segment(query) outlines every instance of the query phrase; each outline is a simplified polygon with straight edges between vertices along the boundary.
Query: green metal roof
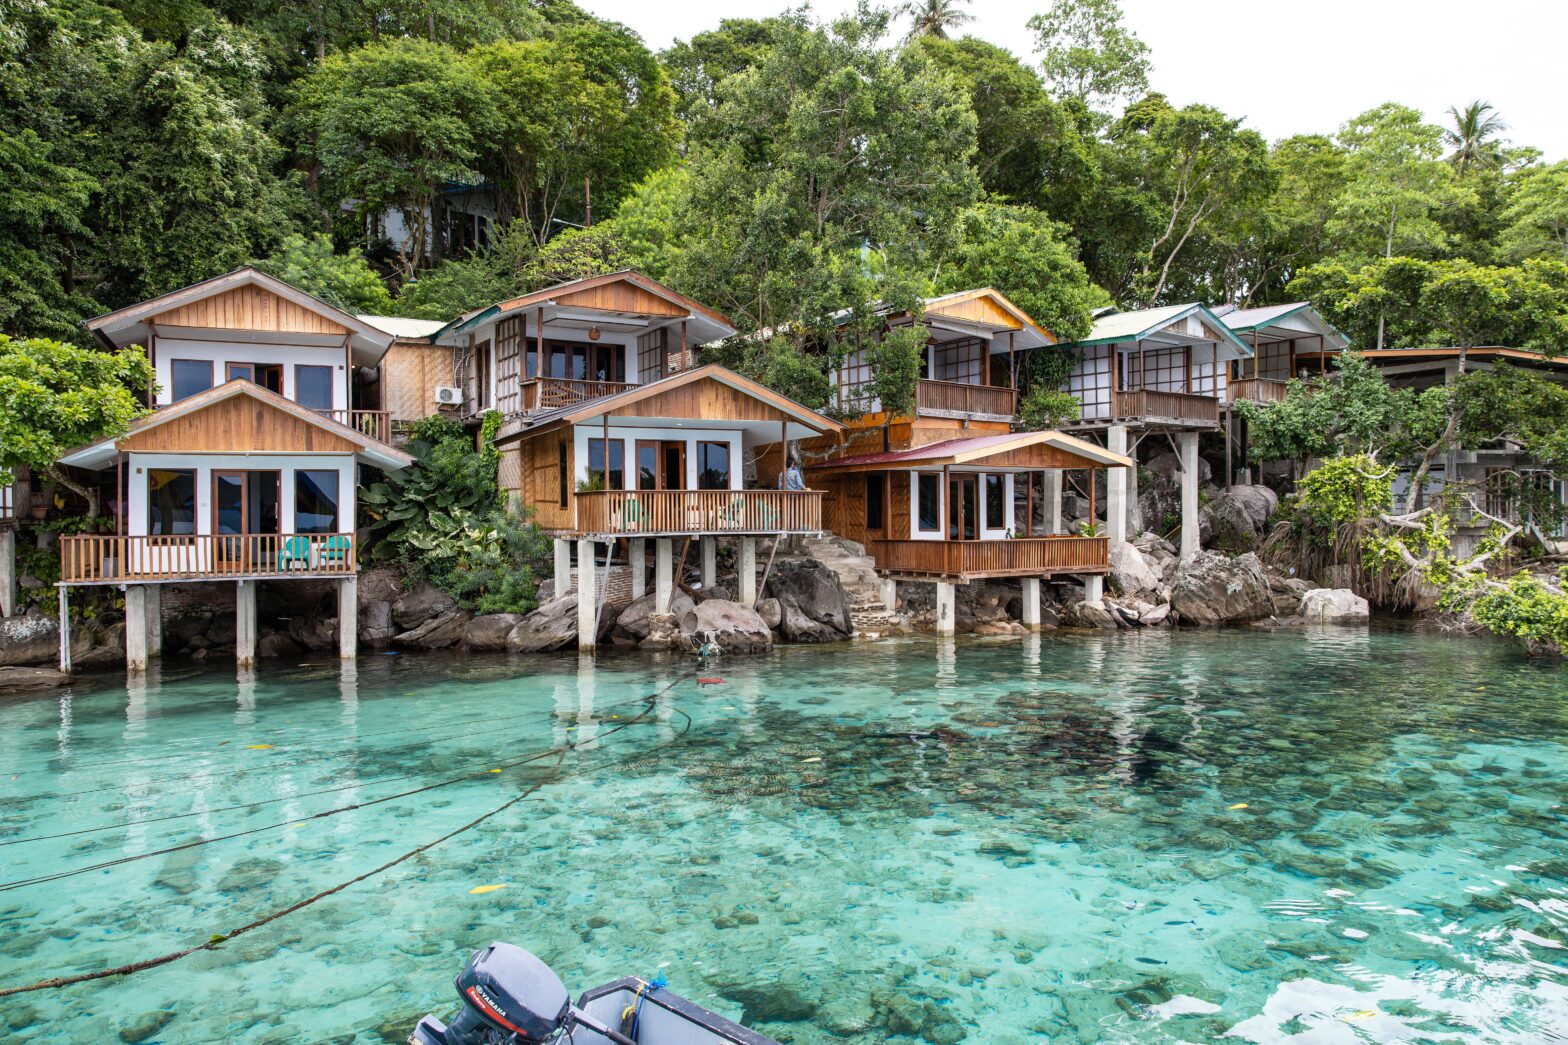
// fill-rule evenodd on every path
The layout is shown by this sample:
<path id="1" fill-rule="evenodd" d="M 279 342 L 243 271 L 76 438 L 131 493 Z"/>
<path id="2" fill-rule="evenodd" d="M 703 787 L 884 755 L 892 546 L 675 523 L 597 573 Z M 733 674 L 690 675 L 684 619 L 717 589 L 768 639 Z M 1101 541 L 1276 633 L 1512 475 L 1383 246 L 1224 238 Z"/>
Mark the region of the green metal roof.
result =
<path id="1" fill-rule="evenodd" d="M 1222 339 L 1229 342 L 1244 356 L 1251 357 L 1251 348 L 1236 336 L 1222 319 L 1201 303 L 1192 302 L 1103 316 L 1095 321 L 1088 338 L 1070 343 L 1063 343 L 1062 347 L 1080 347 L 1138 341 L 1187 316 L 1195 313 L 1203 315 Z"/>

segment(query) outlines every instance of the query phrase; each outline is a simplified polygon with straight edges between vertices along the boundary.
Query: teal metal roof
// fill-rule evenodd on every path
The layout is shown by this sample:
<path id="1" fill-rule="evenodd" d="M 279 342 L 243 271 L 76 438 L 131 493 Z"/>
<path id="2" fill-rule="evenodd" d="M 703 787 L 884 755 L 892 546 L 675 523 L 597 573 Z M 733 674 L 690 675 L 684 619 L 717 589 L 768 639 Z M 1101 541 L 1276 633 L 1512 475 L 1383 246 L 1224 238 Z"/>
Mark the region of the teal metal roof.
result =
<path id="1" fill-rule="evenodd" d="M 1209 321 L 1209 325 L 1245 357 L 1251 357 L 1251 348 L 1231 331 L 1230 327 L 1203 304 L 1192 302 L 1129 312 L 1111 313 L 1095 320 L 1088 338 L 1070 343 L 1064 343 L 1062 347 L 1077 347 L 1134 342 L 1152 335 L 1171 324 L 1192 314 L 1200 314 Z"/>

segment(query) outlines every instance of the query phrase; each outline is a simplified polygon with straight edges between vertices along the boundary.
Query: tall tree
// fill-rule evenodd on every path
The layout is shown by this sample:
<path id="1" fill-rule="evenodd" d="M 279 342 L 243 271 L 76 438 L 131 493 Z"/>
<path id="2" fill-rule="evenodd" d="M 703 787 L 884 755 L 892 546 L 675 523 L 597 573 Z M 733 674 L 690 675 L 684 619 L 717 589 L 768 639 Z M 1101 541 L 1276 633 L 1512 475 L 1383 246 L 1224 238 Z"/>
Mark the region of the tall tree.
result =
<path id="1" fill-rule="evenodd" d="M 331 211 L 343 200 L 367 231 L 377 227 L 390 210 L 400 215 L 407 233 L 396 260 L 404 277 L 411 276 L 430 261 L 432 214 L 443 184 L 449 180 L 478 181 L 473 165 L 498 127 L 496 90 L 448 47 L 423 41 L 393 40 L 329 58 L 297 86 L 292 113 L 321 169 L 324 208 Z"/>
<path id="2" fill-rule="evenodd" d="M 906 42 L 927 37 L 947 40 L 951 31 L 972 21 L 973 16 L 959 8 L 970 0 L 903 0 L 896 9 L 897 16 L 909 18 L 911 23 L 906 38 Z"/>
<path id="3" fill-rule="evenodd" d="M 1056 0 L 1049 11 L 1032 17 L 1026 25 L 1035 35 L 1035 52 L 1040 55 L 1046 79 L 1061 96 L 1071 96 L 1090 108 L 1108 108 L 1118 101 L 1133 100 L 1148 90 L 1149 47 L 1123 24 L 1123 14 L 1116 0 Z"/>
<path id="4" fill-rule="evenodd" d="M 760 19 L 727 18 L 720 21 L 718 28 L 695 34 L 689 41 L 676 41 L 659 56 L 677 95 L 677 114 L 682 121 L 689 124 L 711 114 L 718 106 L 718 85 L 727 77 L 751 67 L 764 57 L 780 29 L 797 30 L 805 24 L 805 14 L 796 10 L 774 18 Z"/>
<path id="5" fill-rule="evenodd" d="M 256 262 L 256 267 L 345 311 L 356 314 L 388 314 L 392 307 L 392 299 L 385 285 L 356 246 L 344 253 L 336 252 L 329 237 L 320 233 L 310 236 L 296 233 L 286 237 L 274 252 Z"/>
<path id="6" fill-rule="evenodd" d="M 1453 150 L 1448 157 L 1448 161 L 1461 175 L 1473 169 L 1495 169 L 1503 164 L 1505 156 L 1501 134 L 1508 127 L 1489 102 L 1475 100 L 1461 110 L 1452 106 L 1447 110 L 1453 126 L 1444 130 L 1444 139 Z"/>
<path id="7" fill-rule="evenodd" d="M 1535 257 L 1553 257 L 1568 264 L 1568 161 L 1561 161 L 1552 165 L 1526 170 L 1519 175 L 1501 217 L 1505 227 L 1500 238 L 1502 247 L 1512 261 Z"/>

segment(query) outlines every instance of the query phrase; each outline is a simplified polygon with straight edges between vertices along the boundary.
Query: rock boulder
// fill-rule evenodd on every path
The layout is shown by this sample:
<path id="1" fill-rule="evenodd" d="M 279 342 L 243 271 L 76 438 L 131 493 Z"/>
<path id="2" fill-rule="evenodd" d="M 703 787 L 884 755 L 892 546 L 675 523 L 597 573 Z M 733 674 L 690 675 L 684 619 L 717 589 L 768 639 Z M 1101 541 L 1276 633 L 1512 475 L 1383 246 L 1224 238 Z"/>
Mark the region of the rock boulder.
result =
<path id="1" fill-rule="evenodd" d="M 411 630 L 395 635 L 392 640 L 398 645 L 429 649 L 445 649 L 456 645 L 464 639 L 471 615 L 463 610 L 453 608 Z"/>
<path id="2" fill-rule="evenodd" d="M 546 602 L 521 620 L 507 637 L 506 648 L 515 652 L 542 652 L 562 649 L 575 644 L 577 640 L 577 598 L 574 593 Z"/>
<path id="3" fill-rule="evenodd" d="M 696 648 L 709 641 L 715 642 L 727 653 L 766 653 L 772 646 L 771 630 L 755 610 L 742 604 L 727 600 L 709 599 L 699 603 L 680 618 L 680 633 L 683 644 L 690 648 Z"/>
<path id="4" fill-rule="evenodd" d="M 1211 552 L 1199 552 L 1180 561 L 1175 572 L 1170 599 L 1172 610 L 1182 624 L 1211 626 L 1232 623 L 1246 623 L 1272 616 L 1274 605 L 1268 581 L 1257 556 L 1251 553 L 1232 558 Z"/>
<path id="5" fill-rule="evenodd" d="M 1301 596 L 1298 615 L 1309 623 L 1334 624 L 1365 623 L 1370 618 L 1369 602 L 1348 589 L 1310 589 Z"/>
<path id="6" fill-rule="evenodd" d="M 1208 539 L 1225 549 L 1251 549 L 1266 534 L 1269 521 L 1278 509 L 1278 498 L 1274 491 L 1262 485 L 1237 485 L 1217 492 L 1203 512 L 1208 518 L 1210 534 Z"/>
<path id="7" fill-rule="evenodd" d="M 40 667 L 9 666 L 0 666 L 0 693 L 18 691 L 54 688 L 66 685 L 70 680 L 70 676 L 52 668 Z"/>
<path id="8" fill-rule="evenodd" d="M 55 618 L 46 616 L 14 616 L 0 620 L 0 666 L 47 664 L 58 659 L 60 641 L 58 623 Z"/>
<path id="9" fill-rule="evenodd" d="M 614 638 L 636 644 L 647 638 L 651 629 L 650 619 L 655 609 L 655 595 L 650 593 L 626 605 L 614 622 Z M 679 621 L 695 604 L 693 599 L 681 589 L 675 589 L 671 602 L 671 614 Z"/>
<path id="10" fill-rule="evenodd" d="M 523 619 L 523 615 L 510 613 L 477 615 L 468 622 L 463 638 L 463 645 L 468 649 L 476 651 L 498 651 L 507 649 L 507 638 Z"/>
<path id="11" fill-rule="evenodd" d="M 1112 583 L 1123 595 L 1130 596 L 1157 591 L 1160 585 L 1160 575 L 1137 547 L 1129 542 L 1117 542 L 1110 547 L 1109 557 Z"/>
<path id="12" fill-rule="evenodd" d="M 1062 626 L 1071 627 L 1096 628 L 1114 630 L 1118 625 L 1110 610 L 1101 600 L 1082 600 L 1069 604 L 1063 611 L 1059 620 Z"/>
<path id="13" fill-rule="evenodd" d="M 392 608 L 392 616 L 397 626 L 405 632 L 416 630 L 427 622 L 444 615 L 455 609 L 455 602 L 443 592 L 426 582 L 421 582 L 408 592 L 397 599 Z"/>
<path id="14" fill-rule="evenodd" d="M 767 581 L 764 594 L 779 601 L 781 610 L 780 630 L 787 640 L 793 642 L 817 642 L 836 641 L 849 638 L 853 633 L 848 597 L 837 574 L 821 562 L 809 559 L 783 561 L 776 564 Z"/>

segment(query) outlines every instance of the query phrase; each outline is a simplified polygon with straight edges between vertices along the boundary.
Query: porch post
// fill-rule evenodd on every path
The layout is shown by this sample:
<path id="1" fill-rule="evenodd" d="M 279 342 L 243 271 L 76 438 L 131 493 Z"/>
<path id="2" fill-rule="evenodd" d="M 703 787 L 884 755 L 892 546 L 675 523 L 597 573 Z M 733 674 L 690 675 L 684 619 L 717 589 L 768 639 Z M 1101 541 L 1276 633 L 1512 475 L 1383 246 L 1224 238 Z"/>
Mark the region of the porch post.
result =
<path id="1" fill-rule="evenodd" d="M 1059 469 L 1050 469 L 1043 472 L 1044 522 L 1044 530 L 1047 535 L 1056 535 L 1062 533 L 1062 496 L 1063 472 Z"/>
<path id="2" fill-rule="evenodd" d="M 1083 576 L 1085 592 L 1085 600 L 1091 602 L 1100 602 L 1103 598 L 1103 576 L 1099 574 L 1093 574 Z"/>
<path id="3" fill-rule="evenodd" d="M 897 581 L 891 577 L 880 579 L 880 591 L 883 607 L 888 612 L 894 612 L 897 608 Z"/>
<path id="4" fill-rule="evenodd" d="M 738 560 L 738 589 L 737 598 L 740 603 L 747 606 L 754 606 L 757 600 L 756 547 L 756 538 L 748 536 L 741 538 Z"/>
<path id="5" fill-rule="evenodd" d="M 145 585 L 147 622 L 147 653 L 150 658 L 161 657 L 162 641 L 161 585 Z"/>
<path id="6" fill-rule="evenodd" d="M 354 659 L 357 655 L 357 576 L 347 576 L 338 581 L 338 622 L 340 659 Z"/>
<path id="7" fill-rule="evenodd" d="M 673 595 L 673 543 L 671 538 L 658 538 L 655 542 L 656 559 L 655 574 L 655 612 L 662 614 L 669 614 Z"/>
<path id="8" fill-rule="evenodd" d="M 937 581 L 935 585 L 936 593 L 936 619 L 935 628 L 937 635 L 952 636 L 955 632 L 955 600 L 956 584 L 950 581 Z"/>
<path id="9" fill-rule="evenodd" d="M 577 609 L 578 629 L 578 650 L 591 652 L 596 646 L 596 612 L 597 606 L 595 556 L 595 544 L 591 539 L 583 538 L 578 541 L 578 605 Z"/>
<path id="10" fill-rule="evenodd" d="M 147 667 L 147 605 L 145 585 L 131 584 L 124 589 L 126 662 L 127 672 L 144 672 Z"/>
<path id="11" fill-rule="evenodd" d="M 16 556 L 15 552 L 16 530 L 9 529 L 0 529 L 0 616 L 9 618 L 15 614 L 17 591 Z"/>
<path id="12" fill-rule="evenodd" d="M 1183 558 L 1199 551 L 1198 503 L 1198 432 L 1183 432 L 1176 435 L 1181 469 L 1181 529 L 1180 554 Z"/>
<path id="13" fill-rule="evenodd" d="M 61 672 L 68 674 L 72 671 L 69 606 L 68 601 L 68 587 L 62 584 L 58 586 L 59 658 L 59 667 Z"/>
<path id="14" fill-rule="evenodd" d="M 1024 626 L 1032 630 L 1038 630 L 1041 624 L 1041 580 L 1037 577 L 1026 577 L 1021 579 L 1022 599 L 1021 622 Z"/>
<path id="15" fill-rule="evenodd" d="M 256 659 L 257 635 L 257 581 L 242 581 L 236 582 L 236 663 L 238 667 L 253 667 Z"/>
<path id="16" fill-rule="evenodd" d="M 1135 539 L 1143 530 L 1143 520 L 1140 506 L 1136 441 L 1131 441 L 1127 454 L 1134 462 L 1132 466 L 1126 469 L 1127 501 L 1127 523 L 1128 539 Z"/>
<path id="17" fill-rule="evenodd" d="M 1107 490 L 1106 533 L 1112 546 L 1127 540 L 1127 481 L 1126 468 L 1107 468 Z M 1107 434 L 1108 449 L 1113 453 L 1126 456 L 1128 437 L 1126 425 L 1114 425 L 1109 427 Z"/>
<path id="18" fill-rule="evenodd" d="M 642 598 L 646 595 L 646 538 L 634 538 L 629 541 L 628 559 L 631 576 L 631 593 L 634 600 Z"/>
<path id="19" fill-rule="evenodd" d="M 554 543 L 554 595 L 557 599 L 568 592 L 572 585 L 572 576 L 570 542 L 563 538 L 555 538 Z"/>
<path id="20" fill-rule="evenodd" d="M 716 558 L 716 540 L 710 536 L 699 537 L 701 560 L 701 582 L 705 590 L 716 584 L 717 563 Z"/>

